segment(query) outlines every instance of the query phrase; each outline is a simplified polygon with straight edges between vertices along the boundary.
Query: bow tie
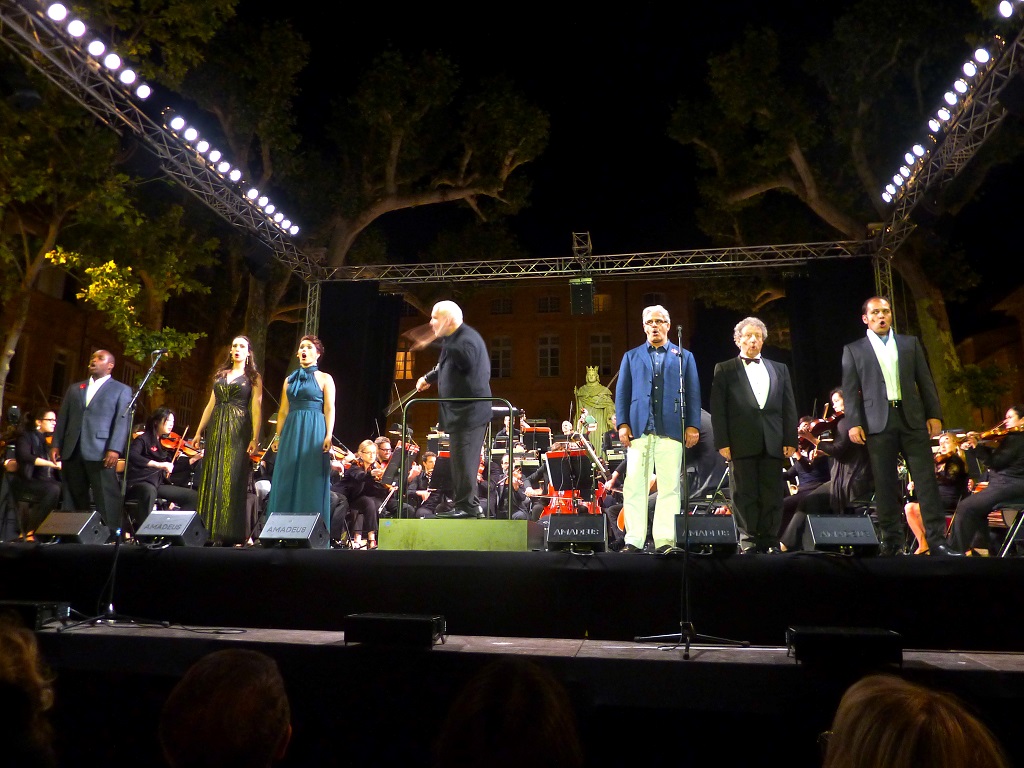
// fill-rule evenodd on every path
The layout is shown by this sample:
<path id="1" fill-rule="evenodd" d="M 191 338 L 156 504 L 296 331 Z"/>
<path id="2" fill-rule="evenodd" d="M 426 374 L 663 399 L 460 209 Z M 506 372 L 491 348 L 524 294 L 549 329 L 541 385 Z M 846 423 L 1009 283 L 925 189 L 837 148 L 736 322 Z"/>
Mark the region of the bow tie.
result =
<path id="1" fill-rule="evenodd" d="M 753 358 L 741 357 L 741 358 L 746 366 L 752 363 L 757 364 L 761 363 L 761 358 Z"/>

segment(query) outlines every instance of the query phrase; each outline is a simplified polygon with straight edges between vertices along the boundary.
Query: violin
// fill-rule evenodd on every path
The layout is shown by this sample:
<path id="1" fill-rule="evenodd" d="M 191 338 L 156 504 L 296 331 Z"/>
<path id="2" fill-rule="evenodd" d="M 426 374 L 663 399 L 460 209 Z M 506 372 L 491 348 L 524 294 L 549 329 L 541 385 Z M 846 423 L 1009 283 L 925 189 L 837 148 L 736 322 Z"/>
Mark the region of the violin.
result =
<path id="1" fill-rule="evenodd" d="M 977 438 L 980 441 L 1001 442 L 1008 434 L 1024 432 L 1024 424 L 1020 424 L 1014 427 L 1006 427 L 1004 422 L 1002 422 L 992 429 L 981 433 Z"/>
<path id="2" fill-rule="evenodd" d="M 174 460 L 181 454 L 191 458 L 199 455 L 203 452 L 202 448 L 193 442 L 189 441 L 184 438 L 184 432 L 182 435 L 172 432 L 159 437 L 160 446 L 175 451 Z"/>

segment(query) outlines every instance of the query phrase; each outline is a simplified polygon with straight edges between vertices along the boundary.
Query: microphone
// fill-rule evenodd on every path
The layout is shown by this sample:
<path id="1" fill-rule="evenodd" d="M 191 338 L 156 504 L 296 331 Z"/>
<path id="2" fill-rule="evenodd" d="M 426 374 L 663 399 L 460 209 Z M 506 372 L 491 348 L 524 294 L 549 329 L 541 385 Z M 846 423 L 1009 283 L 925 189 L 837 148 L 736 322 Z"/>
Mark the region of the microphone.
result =
<path id="1" fill-rule="evenodd" d="M 166 348 L 161 348 L 163 349 L 156 349 L 151 352 L 151 354 L 161 354 L 166 353 L 170 350 Z"/>

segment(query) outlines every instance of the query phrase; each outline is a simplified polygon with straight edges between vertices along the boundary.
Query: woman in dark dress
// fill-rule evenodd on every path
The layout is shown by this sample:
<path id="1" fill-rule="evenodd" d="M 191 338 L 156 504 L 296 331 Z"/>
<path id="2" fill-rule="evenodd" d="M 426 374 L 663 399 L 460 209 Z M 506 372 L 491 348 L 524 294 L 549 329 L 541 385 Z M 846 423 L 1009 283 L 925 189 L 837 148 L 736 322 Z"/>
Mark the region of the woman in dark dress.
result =
<path id="1" fill-rule="evenodd" d="M 939 438 L 939 451 L 935 456 L 935 473 L 941 500 L 947 513 L 951 513 L 956 507 L 961 498 L 968 494 L 968 475 L 965 462 L 957 451 L 957 445 L 953 434 L 943 433 Z M 913 483 L 912 478 L 907 488 L 911 493 L 910 500 L 905 504 L 904 511 L 908 525 L 916 537 L 917 545 L 914 554 L 926 554 L 928 550 L 923 521 L 921 515 L 920 505 L 913 493 Z"/>
<path id="2" fill-rule="evenodd" d="M 255 367 L 248 337 L 238 336 L 233 339 L 227 360 L 214 377 L 211 395 L 195 434 L 197 443 L 209 427 L 204 454 L 202 475 L 199 487 L 197 508 L 214 544 L 240 545 L 248 541 L 252 525 L 247 515 L 247 502 L 252 470 L 251 454 L 258 450 L 258 430 L 261 422 L 262 379 Z"/>
<path id="3" fill-rule="evenodd" d="M 137 501 L 136 519 L 132 521 L 137 531 L 151 511 L 157 499 L 169 501 L 182 509 L 196 510 L 198 493 L 193 489 L 169 484 L 168 478 L 174 467 L 174 449 L 166 447 L 161 443 L 161 438 L 172 433 L 176 417 L 169 408 L 159 407 L 150 416 L 146 422 L 143 432 L 133 439 L 130 445 L 127 462 L 126 499 Z"/>
<path id="4" fill-rule="evenodd" d="M 18 473 L 14 486 L 18 496 L 31 496 L 34 502 L 27 518 L 19 521 L 20 534 L 25 539 L 31 539 L 35 529 L 52 510 L 59 507 L 61 495 L 61 485 L 54 472 L 61 468 L 60 461 L 51 461 L 49 452 L 50 448 L 46 441 L 47 437 L 53 433 L 56 421 L 55 411 L 45 410 L 34 422 L 34 427 L 21 432 L 15 440 L 15 455 L 18 467 Z"/>
<path id="5" fill-rule="evenodd" d="M 277 422 L 277 437 L 272 449 L 277 453 L 274 467 L 275 475 L 269 496 L 268 513 L 303 514 L 319 513 L 326 525 L 330 525 L 330 454 L 335 417 L 335 384 L 332 376 L 317 369 L 323 346 L 316 336 L 302 336 L 297 353 L 300 366 L 287 377 L 283 387 Z"/>

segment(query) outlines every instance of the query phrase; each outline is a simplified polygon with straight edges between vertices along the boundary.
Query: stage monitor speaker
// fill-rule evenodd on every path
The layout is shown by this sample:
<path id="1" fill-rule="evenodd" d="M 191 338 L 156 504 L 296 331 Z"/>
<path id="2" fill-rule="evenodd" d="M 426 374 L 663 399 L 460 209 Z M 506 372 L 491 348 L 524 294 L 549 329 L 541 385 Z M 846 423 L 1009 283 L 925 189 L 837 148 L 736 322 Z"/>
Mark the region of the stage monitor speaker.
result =
<path id="1" fill-rule="evenodd" d="M 157 510 L 150 513 L 138 529 L 135 537 L 138 542 L 146 544 L 167 544 L 175 546 L 204 546 L 209 539 L 209 534 L 197 512 L 184 510 L 166 511 Z"/>
<path id="2" fill-rule="evenodd" d="M 688 521 L 690 551 L 710 549 L 714 554 L 733 554 L 737 552 L 738 538 L 738 530 L 734 515 L 704 514 L 690 514 L 687 522 L 682 513 L 675 515 L 676 545 L 684 548 L 687 536 L 686 527 Z"/>
<path id="3" fill-rule="evenodd" d="M 546 550 L 573 550 L 606 551 L 607 545 L 606 517 L 602 514 L 552 514 L 547 517 Z"/>
<path id="4" fill-rule="evenodd" d="M 867 515 L 807 515 L 802 547 L 806 550 L 815 550 L 863 556 L 876 556 L 879 549 L 879 540 L 872 521 Z"/>
<path id="5" fill-rule="evenodd" d="M 430 648 L 446 635 L 446 620 L 440 615 L 393 614 L 381 613 L 361 613 L 347 615 L 343 620 L 344 641 L 346 645 L 351 642 L 372 643 L 395 646 L 419 646 Z"/>
<path id="6" fill-rule="evenodd" d="M 876 667 L 888 665 L 902 666 L 903 656 L 903 638 L 898 632 L 877 628 L 837 627 L 789 627 L 786 631 L 786 642 L 789 656 L 800 662 L 808 664 L 826 664 L 830 666 Z"/>
<path id="7" fill-rule="evenodd" d="M 103 522 L 99 513 L 94 511 L 54 511 L 48 515 L 35 531 L 35 540 L 50 543 L 72 543 L 96 545 L 106 544 L 110 537 L 110 530 Z"/>
<path id="8" fill-rule="evenodd" d="M 594 287 L 591 278 L 579 278 L 570 280 L 571 302 L 571 315 L 575 316 L 588 315 L 594 315 Z"/>
<path id="9" fill-rule="evenodd" d="M 259 535 L 259 541 L 262 546 L 279 546 L 303 548 L 330 549 L 330 540 L 329 531 L 320 513 L 306 514 L 288 514 L 274 513 L 269 516 Z"/>

